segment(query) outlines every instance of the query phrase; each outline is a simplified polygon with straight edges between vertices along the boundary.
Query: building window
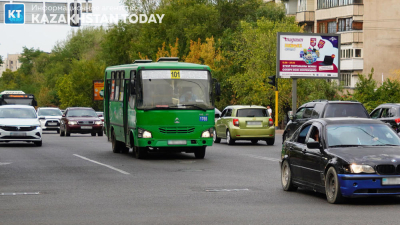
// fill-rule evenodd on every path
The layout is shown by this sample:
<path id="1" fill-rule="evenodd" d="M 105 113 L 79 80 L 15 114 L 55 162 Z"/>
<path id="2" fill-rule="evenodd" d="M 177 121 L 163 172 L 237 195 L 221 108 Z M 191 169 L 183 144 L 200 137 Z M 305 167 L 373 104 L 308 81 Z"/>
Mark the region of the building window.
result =
<path id="1" fill-rule="evenodd" d="M 353 19 L 351 18 L 347 18 L 345 19 L 339 19 L 338 22 L 338 32 L 347 31 L 351 31 L 352 29 Z"/>
<path id="2" fill-rule="evenodd" d="M 10 64 L 13 64 L 13 61 L 10 61 Z"/>
<path id="3" fill-rule="evenodd" d="M 299 6 L 298 10 L 299 12 L 306 11 L 306 4 L 307 0 L 299 0 Z"/>
<path id="4" fill-rule="evenodd" d="M 319 33 L 326 33 L 326 24 L 325 23 L 321 23 L 320 25 L 319 23 Z"/>
<path id="5" fill-rule="evenodd" d="M 328 33 L 336 33 L 337 31 L 337 27 L 336 22 L 329 22 L 328 25 Z"/>
<path id="6" fill-rule="evenodd" d="M 340 6 L 350 5 L 355 4 L 363 4 L 363 0 L 318 0 L 317 3 L 317 9 L 325 9 Z"/>
<path id="7" fill-rule="evenodd" d="M 359 58 L 362 57 L 361 50 L 362 49 L 355 49 L 355 57 Z"/>
<path id="8" fill-rule="evenodd" d="M 340 78 L 340 84 L 343 86 L 347 87 L 351 87 L 351 74 L 349 73 L 341 73 Z"/>

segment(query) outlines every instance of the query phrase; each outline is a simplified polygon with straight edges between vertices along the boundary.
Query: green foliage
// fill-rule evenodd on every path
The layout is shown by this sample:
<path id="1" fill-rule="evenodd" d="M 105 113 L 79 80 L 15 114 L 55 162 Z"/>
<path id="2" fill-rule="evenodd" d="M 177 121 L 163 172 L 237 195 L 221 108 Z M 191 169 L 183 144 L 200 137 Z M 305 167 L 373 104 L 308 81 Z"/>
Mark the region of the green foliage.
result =
<path id="1" fill-rule="evenodd" d="M 4 62 L 2 56 L 0 54 L 0 67 Z"/>

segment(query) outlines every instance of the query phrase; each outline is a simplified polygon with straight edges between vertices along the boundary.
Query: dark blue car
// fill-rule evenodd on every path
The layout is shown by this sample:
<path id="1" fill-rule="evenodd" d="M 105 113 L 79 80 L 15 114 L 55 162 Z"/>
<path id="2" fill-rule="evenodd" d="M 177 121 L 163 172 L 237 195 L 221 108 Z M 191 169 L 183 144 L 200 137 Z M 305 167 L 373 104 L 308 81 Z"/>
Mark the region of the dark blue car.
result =
<path id="1" fill-rule="evenodd" d="M 285 191 L 295 191 L 298 187 L 306 188 L 326 194 L 329 203 L 340 203 L 350 197 L 369 196 L 400 195 L 400 138 L 388 125 L 376 120 L 356 118 L 331 118 L 329 119 L 317 119 L 308 121 L 296 130 L 283 144 L 280 163 L 282 186 Z"/>

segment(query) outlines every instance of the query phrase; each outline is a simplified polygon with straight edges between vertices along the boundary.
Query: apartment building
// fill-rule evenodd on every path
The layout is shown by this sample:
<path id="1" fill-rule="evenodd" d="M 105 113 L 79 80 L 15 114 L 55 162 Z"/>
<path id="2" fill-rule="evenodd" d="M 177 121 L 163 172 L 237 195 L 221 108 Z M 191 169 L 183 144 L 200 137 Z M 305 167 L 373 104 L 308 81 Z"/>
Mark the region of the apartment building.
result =
<path id="1" fill-rule="evenodd" d="M 19 60 L 20 54 L 8 54 L 6 59 L 5 57 L 4 61 L 3 59 L 4 63 L 0 66 L 0 78 L 2 75 L 2 73 L 8 69 L 14 72 L 15 71 L 19 68 L 20 68 L 22 64 Z"/>

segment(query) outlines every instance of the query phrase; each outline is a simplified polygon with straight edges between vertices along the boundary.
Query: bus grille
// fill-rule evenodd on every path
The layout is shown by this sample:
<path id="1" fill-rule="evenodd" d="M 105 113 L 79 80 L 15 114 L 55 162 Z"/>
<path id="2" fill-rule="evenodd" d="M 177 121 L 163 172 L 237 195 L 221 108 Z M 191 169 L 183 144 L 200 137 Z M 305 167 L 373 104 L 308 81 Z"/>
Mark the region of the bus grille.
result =
<path id="1" fill-rule="evenodd" d="M 159 127 L 159 131 L 162 133 L 169 134 L 184 134 L 193 133 L 195 129 L 194 127 Z"/>

